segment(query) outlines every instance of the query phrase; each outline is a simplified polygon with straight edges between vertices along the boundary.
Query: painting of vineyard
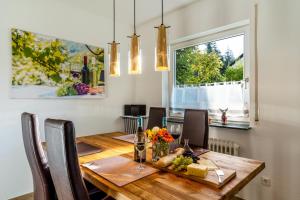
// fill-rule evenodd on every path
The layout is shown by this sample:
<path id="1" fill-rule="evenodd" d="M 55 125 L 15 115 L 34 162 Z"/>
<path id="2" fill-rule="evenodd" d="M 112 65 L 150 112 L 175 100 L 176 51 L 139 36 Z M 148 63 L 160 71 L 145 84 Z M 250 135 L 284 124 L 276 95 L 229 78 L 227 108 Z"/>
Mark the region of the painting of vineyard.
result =
<path id="1" fill-rule="evenodd" d="M 103 98 L 105 94 L 104 65 L 104 49 L 70 41 L 59 39 L 52 37 L 16 29 L 12 29 L 11 33 L 12 41 L 12 57 L 11 98 L 60 98 L 64 99 L 75 98 Z"/>

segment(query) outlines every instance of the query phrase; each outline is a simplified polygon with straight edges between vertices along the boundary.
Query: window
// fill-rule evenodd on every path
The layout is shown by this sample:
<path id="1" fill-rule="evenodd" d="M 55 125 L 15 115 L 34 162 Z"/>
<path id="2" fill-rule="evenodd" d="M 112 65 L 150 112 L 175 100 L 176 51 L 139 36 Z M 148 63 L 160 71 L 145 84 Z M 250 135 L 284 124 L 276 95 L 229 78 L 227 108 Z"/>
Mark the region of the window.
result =
<path id="1" fill-rule="evenodd" d="M 249 121 L 249 94 L 248 73 L 249 73 L 248 37 L 247 26 L 226 30 L 194 38 L 194 39 L 183 40 L 172 45 L 173 63 L 173 70 L 170 87 L 170 115 L 182 115 L 184 108 L 207 109 L 211 118 L 217 122 L 220 120 L 221 113 L 220 109 L 224 110 L 228 109 L 227 115 L 229 121 Z"/>

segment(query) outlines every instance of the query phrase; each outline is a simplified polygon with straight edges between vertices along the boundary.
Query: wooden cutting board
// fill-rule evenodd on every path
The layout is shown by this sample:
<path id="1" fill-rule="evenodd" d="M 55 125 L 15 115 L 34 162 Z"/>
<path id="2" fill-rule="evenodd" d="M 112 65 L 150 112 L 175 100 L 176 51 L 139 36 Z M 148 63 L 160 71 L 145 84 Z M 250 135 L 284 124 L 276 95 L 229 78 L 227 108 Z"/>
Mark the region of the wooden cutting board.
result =
<path id="1" fill-rule="evenodd" d="M 132 134 L 128 134 L 130 135 L 125 135 L 113 137 L 115 139 L 123 141 L 130 143 L 132 143 L 133 145 L 134 141 L 134 136 L 136 135 Z"/>
<path id="2" fill-rule="evenodd" d="M 139 163 L 136 162 L 130 159 L 121 156 L 118 156 L 114 157 L 106 158 L 102 159 L 93 161 L 93 162 L 82 164 L 82 166 L 89 169 L 111 182 L 120 187 L 121 187 L 135 181 L 152 174 L 158 172 L 159 170 L 148 165 L 142 165 L 146 168 L 142 170 L 138 170 Z"/>
<path id="3" fill-rule="evenodd" d="M 204 184 L 212 186 L 216 188 L 219 188 L 223 186 L 236 176 L 236 172 L 235 170 L 225 169 L 220 169 L 224 172 L 224 176 L 221 177 L 222 181 L 222 183 L 219 183 L 217 174 L 216 173 L 214 170 L 210 171 L 208 171 L 208 175 L 204 178 L 202 178 L 195 176 L 187 175 L 186 172 L 177 172 L 173 170 L 171 170 L 167 168 L 161 168 L 157 166 L 153 165 L 155 167 L 163 171 L 165 171 L 176 175 L 179 176 L 196 181 Z"/>

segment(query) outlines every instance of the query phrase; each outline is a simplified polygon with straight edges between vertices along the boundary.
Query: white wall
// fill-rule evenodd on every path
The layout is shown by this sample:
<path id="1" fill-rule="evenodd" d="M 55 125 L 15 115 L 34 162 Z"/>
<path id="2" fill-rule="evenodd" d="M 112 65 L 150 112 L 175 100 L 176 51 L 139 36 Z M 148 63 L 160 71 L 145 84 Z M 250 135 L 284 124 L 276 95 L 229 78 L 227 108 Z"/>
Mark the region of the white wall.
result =
<path id="1" fill-rule="evenodd" d="M 259 4 L 259 25 L 258 29 L 259 57 L 259 92 L 260 122 L 249 131 L 214 128 L 210 128 L 210 135 L 221 138 L 235 141 L 241 145 L 242 156 L 266 161 L 266 169 L 241 192 L 242 196 L 250 200 L 300 200 L 300 175 L 299 171 L 300 161 L 300 64 L 299 56 L 300 52 L 300 34 L 299 17 L 300 1 L 294 0 L 261 0 Z M 252 4 L 251 0 L 201 0 L 187 7 L 168 14 L 165 19 L 165 24 L 172 26 L 170 36 L 172 40 L 236 22 L 245 19 L 249 19 Z M 136 79 L 136 102 L 151 105 L 162 105 L 162 82 L 161 74 L 153 71 L 154 61 L 154 46 L 155 42 L 153 26 L 160 23 L 159 18 L 143 25 L 138 28 L 138 33 L 142 35 L 144 54 L 144 74 Z M 272 178 L 272 187 L 265 187 L 260 184 L 260 175 Z"/>
<path id="2" fill-rule="evenodd" d="M 111 26 L 112 22 L 111 20 L 88 13 L 79 8 L 72 7 L 72 4 L 65 4 L 59 1 L 41 0 L 0 0 L 0 82 L 0 161 L 1 165 L 0 169 L 0 199 L 6 199 L 28 193 L 33 191 L 31 174 L 24 150 L 21 131 L 20 114 L 25 111 L 31 112 L 39 114 L 41 122 L 41 126 L 43 126 L 43 120 L 48 117 L 54 117 L 73 120 L 76 127 L 77 135 L 86 135 L 90 134 L 116 131 L 122 129 L 122 124 L 118 117 L 122 114 L 122 105 L 128 103 L 132 103 L 134 94 L 132 89 L 134 82 L 133 78 L 127 75 L 126 67 L 127 43 L 126 35 L 131 32 L 128 26 L 117 24 L 119 31 L 116 37 L 121 40 L 122 68 L 120 78 L 110 78 L 106 75 L 107 85 L 107 98 L 98 100 L 14 100 L 9 98 L 10 73 L 11 65 L 11 53 L 10 30 L 13 27 L 79 42 L 105 47 L 112 38 Z"/>
<path id="3" fill-rule="evenodd" d="M 0 200 L 24 194 L 32 191 L 32 182 L 31 175 L 23 147 L 20 122 L 20 112 L 27 111 L 40 114 L 41 122 L 47 117 L 57 117 L 74 120 L 78 135 L 86 135 L 98 132 L 108 132 L 121 129 L 122 125 L 118 117 L 122 112 L 122 105 L 126 103 L 145 103 L 149 106 L 161 105 L 162 93 L 161 73 L 154 72 L 154 31 L 153 26 L 161 22 L 157 19 L 138 27 L 138 33 L 142 35 L 143 55 L 143 75 L 133 78 L 127 75 L 126 69 L 127 41 L 125 36 L 132 31 L 126 26 L 119 24 L 118 36 L 122 44 L 122 77 L 117 79 L 107 78 L 107 99 L 97 100 L 13 100 L 9 98 L 9 90 L 11 61 L 10 38 L 10 28 L 14 27 L 71 40 L 106 47 L 106 43 L 111 40 L 111 20 L 99 17 L 59 1 L 35 0 L 0 0 L 0 90 L 0 161 L 1 165 L 0 176 Z M 260 122 L 250 131 L 243 131 L 227 129 L 211 128 L 210 134 L 221 138 L 234 140 L 242 146 L 242 155 L 248 157 L 262 160 L 266 162 L 267 167 L 261 174 L 272 178 L 272 184 L 270 188 L 261 186 L 258 177 L 242 191 L 242 195 L 250 200 L 295 200 L 300 199 L 300 175 L 298 171 L 300 164 L 300 103 L 300 64 L 299 15 L 300 1 L 294 0 L 264 0 L 259 3 L 259 86 Z M 171 25 L 171 39 L 176 39 L 249 18 L 250 0 L 198 0 L 200 1 L 183 9 L 178 10 L 167 15 L 165 20 L 166 24 Z"/>

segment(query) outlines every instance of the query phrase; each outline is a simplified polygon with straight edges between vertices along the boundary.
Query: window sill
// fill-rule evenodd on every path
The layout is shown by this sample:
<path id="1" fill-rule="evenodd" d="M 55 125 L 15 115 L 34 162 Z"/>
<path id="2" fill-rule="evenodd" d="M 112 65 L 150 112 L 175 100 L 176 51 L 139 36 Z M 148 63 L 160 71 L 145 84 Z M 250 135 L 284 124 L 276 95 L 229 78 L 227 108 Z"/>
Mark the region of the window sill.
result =
<path id="1" fill-rule="evenodd" d="M 220 123 L 218 123 L 214 122 L 208 125 L 211 127 L 226 128 L 233 129 L 248 130 L 252 129 L 251 128 L 250 124 L 248 123 L 246 123 L 244 124 L 231 122 L 225 125 L 224 125 Z"/>
<path id="2" fill-rule="evenodd" d="M 213 122 L 209 124 L 210 127 L 225 128 L 232 129 L 247 130 L 251 129 L 250 123 L 242 122 L 244 123 L 238 122 L 229 122 L 225 125 L 219 122 Z M 183 124 L 183 118 L 181 117 L 170 117 L 166 120 L 171 123 L 176 123 Z"/>

